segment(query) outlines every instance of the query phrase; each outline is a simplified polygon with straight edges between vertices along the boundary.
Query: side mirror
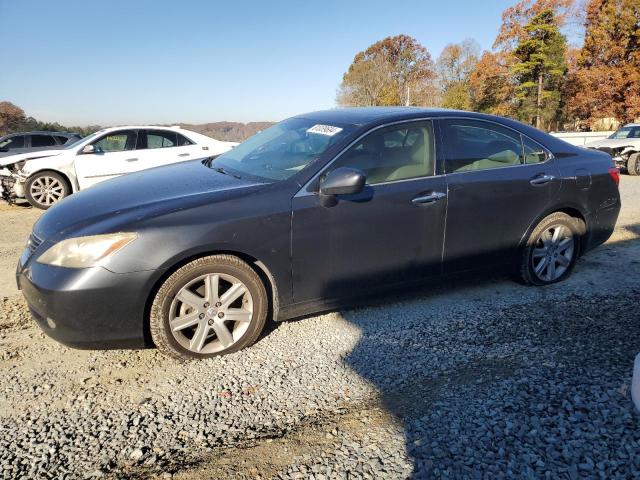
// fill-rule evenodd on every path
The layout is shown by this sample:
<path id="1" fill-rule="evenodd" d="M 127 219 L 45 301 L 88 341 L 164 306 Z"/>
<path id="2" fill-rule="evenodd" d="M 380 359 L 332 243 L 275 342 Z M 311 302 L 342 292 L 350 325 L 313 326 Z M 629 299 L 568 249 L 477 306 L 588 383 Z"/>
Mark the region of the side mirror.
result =
<path id="1" fill-rule="evenodd" d="M 328 173 L 321 183 L 319 191 L 321 202 L 326 206 L 334 206 L 336 202 L 335 195 L 346 195 L 358 193 L 362 191 L 365 185 L 366 177 L 364 173 L 360 170 L 347 167 L 340 167 Z"/>
<path id="2" fill-rule="evenodd" d="M 94 145 L 87 145 L 83 147 L 80 153 L 85 154 L 89 154 L 96 153 L 96 149 L 95 149 Z"/>

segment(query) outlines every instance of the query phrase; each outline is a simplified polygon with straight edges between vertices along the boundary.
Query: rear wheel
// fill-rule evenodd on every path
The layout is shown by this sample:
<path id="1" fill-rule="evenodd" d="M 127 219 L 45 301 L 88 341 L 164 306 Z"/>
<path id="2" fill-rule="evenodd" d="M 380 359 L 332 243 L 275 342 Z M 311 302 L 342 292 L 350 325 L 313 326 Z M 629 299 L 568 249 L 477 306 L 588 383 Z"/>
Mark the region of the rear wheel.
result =
<path id="1" fill-rule="evenodd" d="M 629 175 L 640 175 L 640 153 L 635 153 L 630 155 L 627 164 L 627 171 Z"/>
<path id="2" fill-rule="evenodd" d="M 54 172 L 46 171 L 44 172 L 39 172 L 28 178 L 25 185 L 25 194 L 26 198 L 31 205 L 37 208 L 43 209 L 47 209 L 67 196 L 71 193 L 66 179 L 61 175 Z"/>
<path id="3" fill-rule="evenodd" d="M 194 260 L 173 273 L 163 284 L 155 296 L 151 309 L 150 328 L 153 341 L 162 352 L 181 359 L 205 358 L 235 352 L 254 343 L 263 329 L 266 320 L 268 300 L 265 288 L 256 272 L 248 265 L 236 257 L 228 255 L 215 255 Z"/>
<path id="4" fill-rule="evenodd" d="M 580 249 L 580 236 L 584 229 L 584 225 L 582 221 L 561 212 L 556 212 L 544 218 L 532 232 L 522 253 L 521 260 L 520 274 L 523 281 L 531 285 L 547 285 L 561 281 L 568 277 L 572 272 L 578 257 Z"/>

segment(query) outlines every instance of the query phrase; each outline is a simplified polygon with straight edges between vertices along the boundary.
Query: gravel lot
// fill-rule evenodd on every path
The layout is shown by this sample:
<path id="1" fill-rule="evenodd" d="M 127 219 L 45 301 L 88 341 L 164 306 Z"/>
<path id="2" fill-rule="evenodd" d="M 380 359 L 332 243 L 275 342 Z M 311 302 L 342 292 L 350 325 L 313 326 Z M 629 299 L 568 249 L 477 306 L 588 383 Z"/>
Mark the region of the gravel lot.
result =
<path id="1" fill-rule="evenodd" d="M 270 326 L 259 342 L 250 349 L 218 359 L 180 364 L 151 350 L 92 352 L 67 349 L 46 338 L 32 323 L 12 280 L 15 264 L 38 210 L 0 205 L 0 386 L 0 478 L 378 478 L 630 478 L 640 476 L 640 415 L 634 410 L 628 393 L 633 359 L 640 348 L 640 178 L 622 177 L 623 209 L 617 230 L 610 242 L 581 259 L 570 281 L 544 288 L 527 288 L 499 275 L 452 280 L 381 300 L 378 304 Z"/>

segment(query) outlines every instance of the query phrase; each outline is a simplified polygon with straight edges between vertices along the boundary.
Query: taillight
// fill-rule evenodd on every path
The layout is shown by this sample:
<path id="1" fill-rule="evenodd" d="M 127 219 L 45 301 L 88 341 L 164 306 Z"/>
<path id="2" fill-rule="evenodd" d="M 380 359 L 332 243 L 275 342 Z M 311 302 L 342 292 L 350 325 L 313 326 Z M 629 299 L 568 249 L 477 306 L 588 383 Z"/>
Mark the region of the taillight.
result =
<path id="1" fill-rule="evenodd" d="M 620 173 L 619 169 L 615 167 L 611 167 L 608 171 L 610 175 L 617 187 L 619 187 L 620 177 Z"/>

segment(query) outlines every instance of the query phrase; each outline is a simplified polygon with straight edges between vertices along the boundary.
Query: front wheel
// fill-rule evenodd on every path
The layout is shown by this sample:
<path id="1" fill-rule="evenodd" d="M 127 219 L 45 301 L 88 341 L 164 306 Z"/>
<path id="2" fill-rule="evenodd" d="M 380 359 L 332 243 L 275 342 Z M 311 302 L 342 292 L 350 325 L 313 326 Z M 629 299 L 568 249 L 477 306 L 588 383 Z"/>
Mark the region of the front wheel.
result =
<path id="1" fill-rule="evenodd" d="M 635 176 L 640 175 L 640 153 L 635 153 L 630 155 L 627 164 L 627 171 L 629 175 Z"/>
<path id="2" fill-rule="evenodd" d="M 520 276 L 525 283 L 531 285 L 547 285 L 561 281 L 568 277 L 572 272 L 580 252 L 580 237 L 584 229 L 582 221 L 561 212 L 556 212 L 544 218 L 531 233 L 521 256 Z"/>
<path id="3" fill-rule="evenodd" d="M 256 341 L 266 322 L 268 300 L 265 288 L 259 276 L 249 265 L 236 257 L 228 255 L 214 255 L 194 260 L 176 271 L 164 282 L 156 294 L 151 308 L 150 321 L 151 336 L 157 348 L 164 353 L 180 359 L 194 359 L 211 357 L 237 351 L 250 345 Z"/>
<path id="4" fill-rule="evenodd" d="M 28 178 L 25 185 L 25 194 L 26 198 L 31 205 L 37 208 L 46 210 L 70 194 L 69 186 L 63 176 L 54 172 L 44 171 L 46 172 L 39 172 Z"/>

